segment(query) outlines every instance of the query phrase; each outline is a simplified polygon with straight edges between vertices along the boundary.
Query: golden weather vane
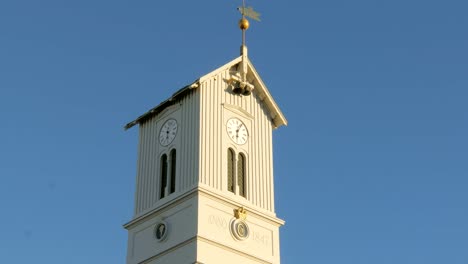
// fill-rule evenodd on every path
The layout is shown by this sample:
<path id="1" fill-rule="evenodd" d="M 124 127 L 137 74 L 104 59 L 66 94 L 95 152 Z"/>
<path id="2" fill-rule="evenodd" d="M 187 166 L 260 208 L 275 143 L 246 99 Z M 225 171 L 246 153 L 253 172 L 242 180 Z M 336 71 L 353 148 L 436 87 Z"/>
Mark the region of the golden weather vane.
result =
<path id="1" fill-rule="evenodd" d="M 245 0 L 243 0 L 243 2 L 242 6 L 238 7 L 237 10 L 241 13 L 242 17 L 240 21 L 239 22 L 239 26 L 242 31 L 242 45 L 245 46 L 245 31 L 249 28 L 250 24 L 248 20 L 245 18 L 247 17 L 251 18 L 257 21 L 260 21 L 260 13 L 256 12 L 252 7 L 246 7 L 245 2 Z"/>

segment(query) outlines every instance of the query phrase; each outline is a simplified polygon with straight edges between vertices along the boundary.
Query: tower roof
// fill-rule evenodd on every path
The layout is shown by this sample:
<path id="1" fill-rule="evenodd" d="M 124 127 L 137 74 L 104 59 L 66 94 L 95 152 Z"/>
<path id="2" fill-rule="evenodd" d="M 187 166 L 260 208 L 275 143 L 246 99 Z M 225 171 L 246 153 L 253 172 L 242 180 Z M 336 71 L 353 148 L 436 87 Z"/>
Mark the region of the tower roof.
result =
<path id="1" fill-rule="evenodd" d="M 240 56 L 235 59 L 213 71 L 203 76 L 191 83 L 180 89 L 167 99 L 134 120 L 126 124 L 123 129 L 127 130 L 137 124 L 140 124 L 153 117 L 178 100 L 186 96 L 191 89 L 196 89 L 201 86 L 199 85 L 222 71 L 237 65 L 242 62 L 242 56 Z M 251 62 L 247 57 L 248 70 L 251 81 L 255 88 L 256 93 L 261 101 L 266 105 L 275 128 L 279 127 L 283 125 L 287 125 L 287 121 L 285 117 L 274 100 L 264 83 Z"/>

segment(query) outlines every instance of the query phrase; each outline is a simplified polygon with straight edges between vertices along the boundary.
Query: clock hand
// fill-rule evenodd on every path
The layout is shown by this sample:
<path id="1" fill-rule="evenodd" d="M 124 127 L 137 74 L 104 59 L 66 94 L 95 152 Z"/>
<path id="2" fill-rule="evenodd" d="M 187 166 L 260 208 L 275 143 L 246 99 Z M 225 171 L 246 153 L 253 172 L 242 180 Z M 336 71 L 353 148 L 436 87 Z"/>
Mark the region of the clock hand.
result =
<path id="1" fill-rule="evenodd" d="M 236 132 L 236 138 L 239 138 L 239 132 L 243 125 L 244 124 L 241 124 L 237 127 Z"/>

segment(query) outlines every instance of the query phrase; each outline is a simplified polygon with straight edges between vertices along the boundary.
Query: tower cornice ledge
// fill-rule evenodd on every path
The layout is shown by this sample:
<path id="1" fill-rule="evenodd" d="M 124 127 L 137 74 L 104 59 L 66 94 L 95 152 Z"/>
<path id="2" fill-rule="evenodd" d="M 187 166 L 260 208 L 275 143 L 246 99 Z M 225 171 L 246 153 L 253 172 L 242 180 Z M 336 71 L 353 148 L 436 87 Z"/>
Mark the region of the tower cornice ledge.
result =
<path id="1" fill-rule="evenodd" d="M 258 217 L 267 220 L 273 224 L 279 226 L 285 225 L 285 221 L 279 218 L 277 218 L 275 214 L 259 207 L 253 206 L 247 203 L 241 203 L 226 197 L 211 188 L 200 185 L 197 189 L 202 196 L 208 197 L 213 199 L 214 198 L 228 205 L 231 205 L 235 207 L 242 207 L 247 210 L 249 215 Z"/>
<path id="2" fill-rule="evenodd" d="M 184 202 L 199 194 L 203 196 L 223 202 L 225 204 L 230 205 L 234 207 L 244 207 L 248 211 L 250 216 L 254 216 L 258 218 L 262 218 L 267 221 L 275 225 L 280 226 L 284 225 L 285 221 L 281 219 L 276 217 L 276 215 L 263 209 L 242 203 L 237 202 L 225 197 L 224 196 L 213 191 L 210 187 L 198 186 L 189 190 L 173 199 L 168 199 L 166 203 L 158 205 L 158 206 L 147 211 L 139 215 L 137 215 L 130 221 L 123 225 L 124 229 L 128 229 L 136 224 L 140 223 L 160 212 Z"/>

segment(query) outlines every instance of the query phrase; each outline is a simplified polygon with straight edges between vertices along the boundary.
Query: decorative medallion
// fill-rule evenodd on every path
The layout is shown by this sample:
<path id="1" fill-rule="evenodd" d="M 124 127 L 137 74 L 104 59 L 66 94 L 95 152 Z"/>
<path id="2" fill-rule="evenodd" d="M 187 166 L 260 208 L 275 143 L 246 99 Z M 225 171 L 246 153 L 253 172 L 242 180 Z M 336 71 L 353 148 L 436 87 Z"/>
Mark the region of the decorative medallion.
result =
<path id="1" fill-rule="evenodd" d="M 248 238 L 250 233 L 249 227 L 245 221 L 238 219 L 236 219 L 232 221 L 231 226 L 231 232 L 234 237 L 239 240 L 244 240 Z"/>
<path id="2" fill-rule="evenodd" d="M 168 232 L 168 226 L 166 222 L 165 221 L 161 221 L 156 224 L 154 231 L 155 238 L 159 241 L 163 241 L 167 236 Z"/>
<path id="3" fill-rule="evenodd" d="M 239 208 L 234 210 L 234 214 L 235 218 L 231 222 L 231 232 L 234 237 L 239 240 L 244 240 L 248 238 L 250 233 L 249 231 L 249 227 L 245 221 L 247 217 L 247 212 L 245 208 L 241 207 Z"/>

